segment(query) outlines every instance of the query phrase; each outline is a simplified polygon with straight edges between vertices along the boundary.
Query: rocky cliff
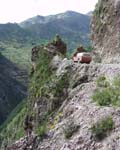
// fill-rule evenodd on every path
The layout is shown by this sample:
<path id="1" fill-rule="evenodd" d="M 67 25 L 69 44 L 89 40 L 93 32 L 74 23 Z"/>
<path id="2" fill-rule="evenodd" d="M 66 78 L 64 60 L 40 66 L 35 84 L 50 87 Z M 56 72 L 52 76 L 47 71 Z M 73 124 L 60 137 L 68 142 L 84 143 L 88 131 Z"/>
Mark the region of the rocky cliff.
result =
<path id="1" fill-rule="evenodd" d="M 102 62 L 109 63 L 120 63 L 120 1 L 118 0 L 99 0 L 92 17 L 91 24 L 91 33 L 92 45 L 94 48 L 97 54 L 100 58 Z"/>
<path id="2" fill-rule="evenodd" d="M 119 109 L 120 104 L 119 100 L 120 94 L 120 78 L 118 77 L 120 74 L 120 65 L 87 64 L 79 64 L 67 59 L 57 46 L 55 41 L 46 45 L 39 46 L 34 48 L 32 52 L 34 52 L 34 57 L 32 57 L 33 63 L 33 69 L 30 76 L 29 94 L 28 105 L 28 109 L 27 113 L 33 117 L 34 126 L 33 133 L 28 136 L 27 134 L 19 140 L 12 144 L 8 146 L 7 150 L 25 150 L 23 149 L 32 150 L 113 150 L 111 149 L 119 150 L 120 144 L 120 107 Z M 58 44 L 65 45 L 62 41 Z"/>

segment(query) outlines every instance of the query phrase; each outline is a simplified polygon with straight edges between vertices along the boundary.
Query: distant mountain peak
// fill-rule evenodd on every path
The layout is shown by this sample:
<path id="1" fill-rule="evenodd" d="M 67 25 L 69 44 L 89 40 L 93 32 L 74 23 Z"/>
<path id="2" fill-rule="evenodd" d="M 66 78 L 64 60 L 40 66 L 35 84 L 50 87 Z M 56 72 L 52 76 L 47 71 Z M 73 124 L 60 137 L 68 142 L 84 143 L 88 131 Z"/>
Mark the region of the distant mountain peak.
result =
<path id="1" fill-rule="evenodd" d="M 64 13 L 71 15 L 74 14 L 81 14 L 81 13 L 74 11 L 69 10 Z"/>
<path id="2" fill-rule="evenodd" d="M 26 20 L 21 23 L 20 22 L 20 26 L 22 26 L 22 27 L 26 25 L 33 24 L 37 24 L 35 23 L 39 24 L 43 24 L 49 22 L 51 20 L 60 19 L 68 17 L 71 17 L 83 15 L 85 14 L 81 14 L 81 13 L 69 10 L 68 11 L 54 15 L 53 15 L 44 16 L 38 15 L 32 18 L 30 18 Z"/>
<path id="3" fill-rule="evenodd" d="M 57 14 L 57 16 L 61 16 L 60 15 L 63 17 L 71 17 L 83 15 L 82 13 L 77 12 L 68 10 L 68 11 L 65 12 L 60 14 Z"/>
<path id="4" fill-rule="evenodd" d="M 38 15 L 37 16 L 30 18 L 24 21 L 19 24 L 22 28 L 23 27 L 26 25 L 28 26 L 29 24 L 33 24 L 31 25 L 35 24 L 39 24 L 43 23 L 45 18 L 43 17 L 45 16 Z"/>
<path id="5" fill-rule="evenodd" d="M 43 19 L 44 17 L 45 16 L 38 15 L 33 18 Z"/>

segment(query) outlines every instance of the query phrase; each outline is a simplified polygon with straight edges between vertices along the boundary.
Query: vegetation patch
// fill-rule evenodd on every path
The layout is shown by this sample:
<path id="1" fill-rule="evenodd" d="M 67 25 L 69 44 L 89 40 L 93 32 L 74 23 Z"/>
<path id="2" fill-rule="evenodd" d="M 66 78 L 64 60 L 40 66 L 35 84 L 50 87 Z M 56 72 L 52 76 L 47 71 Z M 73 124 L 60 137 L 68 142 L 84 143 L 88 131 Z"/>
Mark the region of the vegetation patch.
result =
<path id="1" fill-rule="evenodd" d="M 96 82 L 98 87 L 108 87 L 109 86 L 109 82 L 107 80 L 105 76 L 99 76 L 101 77 L 97 78 Z"/>
<path id="2" fill-rule="evenodd" d="M 38 58 L 36 62 L 36 71 L 30 76 L 31 78 L 30 82 L 31 81 L 29 86 L 30 88 L 29 87 L 30 96 L 34 98 L 41 97 L 43 95 L 44 95 L 43 85 L 47 84 L 45 85 L 48 85 L 49 84 L 52 73 L 49 65 L 50 63 L 50 59 L 51 59 L 49 54 L 47 54 L 49 53 L 45 51 L 44 48 L 40 48 L 39 50 L 39 54 Z"/>
<path id="3" fill-rule="evenodd" d="M 53 121 L 52 120 L 52 124 L 50 123 L 49 127 L 50 129 L 54 129 L 56 125 L 62 117 L 63 115 L 60 111 L 55 117 Z"/>
<path id="4" fill-rule="evenodd" d="M 55 86 L 53 90 L 52 91 L 54 97 L 58 97 L 63 96 L 64 92 L 63 94 L 63 90 L 64 88 L 67 89 L 69 85 L 68 80 L 68 74 L 67 73 L 65 74 L 59 79 L 58 80 L 58 81 Z"/>
<path id="5" fill-rule="evenodd" d="M 20 43 L 16 42 L 18 41 L 12 42 L 10 42 L 10 41 L 6 43 L 5 41 L 2 42 L 1 40 L 0 45 L 0 50 L 3 56 L 4 56 L 11 62 L 17 66 L 18 68 L 27 70 L 28 72 L 28 69 L 30 66 L 31 49 L 34 46 L 26 42 L 24 44 Z"/>
<path id="6" fill-rule="evenodd" d="M 106 117 L 108 118 L 105 118 L 96 123 L 92 125 L 91 130 L 92 134 L 94 135 L 95 139 L 100 140 L 104 139 L 108 134 L 108 132 L 109 134 L 111 130 L 112 131 L 114 127 L 114 123 L 111 117 Z"/>
<path id="7" fill-rule="evenodd" d="M 103 3 L 102 5 L 102 0 L 98 0 L 98 3 L 96 4 L 94 12 L 93 12 L 95 16 L 100 16 L 102 9 Z"/>
<path id="8" fill-rule="evenodd" d="M 36 131 L 37 135 L 41 138 L 41 141 L 46 135 L 47 127 L 45 122 L 44 124 L 42 124 L 37 127 L 35 133 Z"/>
<path id="9" fill-rule="evenodd" d="M 106 29 L 106 25 L 102 23 L 104 22 L 102 21 L 104 17 L 108 11 L 108 9 L 107 4 L 106 6 L 103 0 L 98 0 L 98 3 L 96 5 L 94 12 L 93 11 L 94 17 L 96 23 L 95 27 L 96 25 L 96 33 L 101 34 L 101 32 L 104 33 L 102 32 Z"/>
<path id="10" fill-rule="evenodd" d="M 30 102 L 29 100 L 30 105 L 34 105 L 34 100 L 36 100 L 36 98 L 46 99 L 46 101 L 48 108 L 46 111 L 52 112 L 53 111 L 60 106 L 63 101 L 67 95 L 68 80 L 68 76 L 67 73 L 63 74 L 64 75 L 60 77 L 56 77 L 53 73 L 54 71 L 51 69 L 50 64 L 52 57 L 50 53 L 43 48 L 40 47 L 39 51 L 39 55 L 37 60 L 36 63 L 36 69 L 34 73 L 30 75 L 31 77 L 29 88 L 30 98 Z M 47 100 L 48 98 L 48 102 Z"/>
<path id="11" fill-rule="evenodd" d="M 49 129 L 48 125 L 49 125 L 50 118 L 53 118 L 54 112 L 50 113 L 48 112 L 47 111 L 45 115 L 44 113 L 44 119 L 40 122 L 38 122 L 35 128 L 35 132 L 40 138 L 42 141 L 47 135 L 47 130 Z M 38 121 L 38 120 L 37 119 L 37 121 Z"/>
<path id="12" fill-rule="evenodd" d="M 86 52 L 90 52 L 93 51 L 93 47 L 90 45 L 89 45 L 85 48 Z"/>
<path id="13" fill-rule="evenodd" d="M 95 103 L 96 101 L 98 105 L 103 106 L 108 106 L 112 103 L 111 94 L 109 89 L 104 89 L 100 91 L 98 90 L 96 91 L 92 97 L 92 98 Z"/>
<path id="14" fill-rule="evenodd" d="M 118 106 L 119 108 L 120 104 L 120 77 L 116 77 L 112 82 L 111 84 L 105 80 L 104 79 L 103 77 L 102 77 L 98 79 L 97 84 L 98 87 L 94 94 L 93 93 L 92 100 L 95 102 L 99 105 L 102 106 L 111 106 L 109 105 Z"/>
<path id="15" fill-rule="evenodd" d="M 11 114 L 4 124 L 1 126 L 0 133 L 1 131 L 0 136 L 0 140 L 1 138 L 2 142 L 0 146 L 3 145 L 1 146 L 5 145 L 10 144 L 10 143 L 19 139 L 23 136 L 24 136 L 24 132 L 23 125 L 25 115 L 27 110 L 26 105 L 26 101 L 24 101 L 20 103 Z"/>
<path id="16" fill-rule="evenodd" d="M 68 121 L 63 130 L 65 138 L 68 139 L 71 137 L 72 137 L 73 134 L 79 130 L 80 126 L 76 124 L 75 124 L 73 120 L 71 122 L 71 119 L 69 123 Z"/>
<path id="17" fill-rule="evenodd" d="M 37 120 L 36 124 L 35 131 L 41 138 L 42 139 L 45 137 L 48 126 L 50 116 L 51 116 L 50 114 L 54 113 L 54 116 L 57 108 L 60 107 L 65 98 L 67 94 L 68 80 L 68 76 L 66 73 L 59 77 L 55 76 L 54 74 L 54 70 L 51 69 L 50 63 L 54 55 L 44 49 L 44 45 L 43 47 L 38 47 L 39 55 L 36 61 L 36 67 L 35 71 L 30 74 L 30 78 L 31 78 L 29 88 L 30 97 L 29 98 L 29 105 L 31 109 L 31 106 L 34 106 L 35 102 L 36 99 L 40 101 L 42 103 L 43 100 L 44 102 L 45 108 L 46 108 L 43 112 L 40 122 Z M 29 113 L 33 114 L 32 113 L 33 110 L 29 110 Z M 54 126 L 56 121 L 58 118 L 55 121 L 53 126 Z"/>

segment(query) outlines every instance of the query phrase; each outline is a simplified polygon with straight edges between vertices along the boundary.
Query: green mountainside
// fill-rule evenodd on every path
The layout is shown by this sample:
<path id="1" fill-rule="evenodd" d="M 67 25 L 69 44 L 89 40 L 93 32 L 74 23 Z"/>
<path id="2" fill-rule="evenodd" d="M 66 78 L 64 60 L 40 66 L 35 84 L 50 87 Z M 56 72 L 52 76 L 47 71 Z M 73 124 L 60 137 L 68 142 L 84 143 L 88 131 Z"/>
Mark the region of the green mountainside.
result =
<path id="1" fill-rule="evenodd" d="M 41 16 L 37 16 L 29 19 L 19 24 L 14 23 L 0 24 L 0 52 L 11 61 L 16 64 L 20 67 L 28 68 L 28 66 L 30 62 L 30 51 L 33 46 L 34 45 L 43 43 L 43 44 L 51 40 L 57 34 L 58 34 L 63 37 L 64 41 L 67 43 L 69 52 L 81 44 L 87 46 L 90 44 L 89 41 L 89 32 L 90 16 L 71 11 L 67 11 L 67 12 L 55 15 L 46 16 L 46 17 Z"/>
<path id="2" fill-rule="evenodd" d="M 41 16 L 37 16 L 29 19 L 21 23 L 20 26 L 25 29 L 29 32 L 34 33 L 35 36 L 41 39 L 49 40 L 55 36 L 55 34 L 58 34 L 63 37 L 64 41 L 68 44 L 68 48 L 71 49 L 72 49 L 81 44 L 85 45 L 89 45 L 89 30 L 90 16 L 81 14 L 76 12 L 71 11 L 67 11 L 67 12 L 55 15 L 46 16 L 46 17 Z"/>
<path id="3" fill-rule="evenodd" d="M 27 96 L 26 92 L 27 92 L 26 82 L 25 80 L 26 72 L 25 72 L 22 70 L 18 69 L 18 67 L 12 63 L 7 59 L 4 56 L 0 55 L 0 87 L 0 125 L 4 121 L 12 110 L 16 107 L 19 102 Z"/>
<path id="4" fill-rule="evenodd" d="M 6 24 L 0 24 L 0 52 L 12 62 L 16 64 L 20 67 L 24 67 L 23 66 L 28 64 L 28 60 L 30 56 L 30 44 L 28 43 L 31 43 L 32 37 L 31 33 L 28 32 L 23 29 L 17 24 L 8 23 Z"/>
<path id="5" fill-rule="evenodd" d="M 11 43 L 17 42 L 23 44 L 24 44 L 24 42 L 29 40 L 31 35 L 29 34 L 31 33 L 29 33 L 23 29 L 19 27 L 19 25 L 15 23 L 9 23 L 5 24 L 0 24 L 0 39 L 1 43 L 3 40 L 6 44 L 7 43 L 13 42 Z"/>

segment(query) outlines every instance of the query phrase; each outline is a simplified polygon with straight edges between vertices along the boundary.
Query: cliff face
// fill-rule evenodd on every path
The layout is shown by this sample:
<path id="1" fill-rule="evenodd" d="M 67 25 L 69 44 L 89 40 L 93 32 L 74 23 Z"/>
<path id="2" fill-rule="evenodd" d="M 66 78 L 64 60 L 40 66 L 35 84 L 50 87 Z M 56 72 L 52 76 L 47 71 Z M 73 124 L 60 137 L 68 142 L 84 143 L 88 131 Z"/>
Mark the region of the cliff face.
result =
<path id="1" fill-rule="evenodd" d="M 92 17 L 91 24 L 91 33 L 92 45 L 94 48 L 97 54 L 101 59 L 102 62 L 109 63 L 120 63 L 120 0 L 99 0 Z"/>
<path id="2" fill-rule="evenodd" d="M 30 109 L 34 112 L 36 119 L 35 118 L 36 133 L 34 130 L 34 134 L 28 138 L 25 136 L 12 145 L 10 146 L 11 150 L 14 148 L 16 150 L 24 150 L 25 148 L 28 150 L 72 150 L 72 149 L 76 150 L 80 150 L 80 149 L 84 150 L 88 149 L 93 150 L 103 150 L 110 149 L 114 148 L 115 150 L 119 150 L 120 142 L 119 134 L 120 128 L 119 124 L 120 120 L 120 111 L 119 106 L 115 108 L 111 106 L 103 106 L 101 107 L 92 101 L 92 96 L 97 89 L 96 84 L 96 79 L 99 77 L 104 75 L 107 79 L 111 81 L 115 76 L 120 75 L 120 66 L 108 65 L 105 66 L 99 65 L 74 64 L 71 60 L 63 60 L 55 73 L 56 76 L 61 78 L 67 73 L 69 78 L 67 83 L 68 87 L 67 88 L 65 83 L 60 92 L 56 97 L 52 97 L 52 93 L 56 90 L 59 90 L 59 80 L 57 81 L 57 85 L 58 86 L 54 85 L 55 88 L 49 91 L 46 96 L 33 99 L 35 105 L 31 105 Z M 115 125 L 112 131 L 108 132 L 107 137 L 103 138 L 103 140 L 99 140 L 95 139 L 94 135 L 91 130 L 91 127 L 98 122 L 107 117 L 111 117 L 113 120 Z M 63 92 L 66 87 L 67 94 L 65 96 Z M 49 113 L 45 113 L 50 109 Z M 43 93 L 46 91 L 45 88 Z M 51 82 L 54 83 L 54 81 Z M 98 131 L 99 134 L 99 128 Z"/>
<path id="3" fill-rule="evenodd" d="M 119 124 L 120 120 L 119 114 L 120 115 L 119 101 L 120 91 L 119 84 L 120 78 L 113 82 L 114 78 L 120 75 L 120 66 L 118 65 L 87 64 L 81 64 L 75 63 L 71 60 L 67 60 L 60 52 L 60 48 L 57 52 L 57 46 L 53 45 L 54 42 L 45 46 L 41 46 L 37 47 L 32 51 L 36 53 L 32 58 L 33 60 L 33 69 L 30 76 L 29 94 L 28 105 L 28 114 L 34 118 L 34 127 L 33 134 L 27 137 L 27 134 L 15 143 L 8 147 L 8 149 L 23 150 L 25 149 L 30 150 L 87 150 L 85 149 L 94 150 L 101 150 L 112 149 L 119 150 L 120 145 L 120 141 L 119 134 L 120 128 Z M 97 96 L 94 102 L 92 96 L 96 93 Z"/>

